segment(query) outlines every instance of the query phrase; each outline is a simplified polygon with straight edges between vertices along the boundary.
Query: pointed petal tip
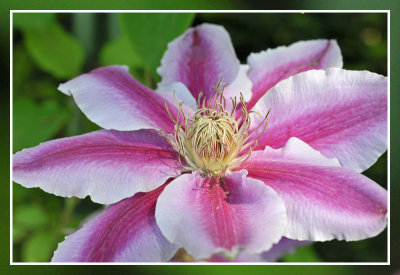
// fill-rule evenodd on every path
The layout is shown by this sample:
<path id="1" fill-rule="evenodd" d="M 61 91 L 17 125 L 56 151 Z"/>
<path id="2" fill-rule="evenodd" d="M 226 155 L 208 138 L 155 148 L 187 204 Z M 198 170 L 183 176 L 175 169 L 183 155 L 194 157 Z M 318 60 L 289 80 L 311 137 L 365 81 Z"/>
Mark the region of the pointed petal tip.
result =
<path id="1" fill-rule="evenodd" d="M 110 66 L 101 67 L 79 76 L 65 83 L 59 85 L 58 89 L 66 95 L 72 95 L 78 106 L 89 119 L 103 128 L 124 131 L 143 129 L 164 129 L 169 131 L 173 128 L 173 124 L 165 110 L 164 103 L 164 99 L 158 94 L 138 81 L 130 74 L 128 66 L 115 65 Z M 174 105 L 170 105 L 169 109 L 175 115 L 177 111 Z"/>
<path id="2" fill-rule="evenodd" d="M 176 160 L 176 153 L 166 140 L 154 130 L 140 130 L 132 132 L 124 132 L 101 130 L 79 136 L 59 139 L 43 143 L 38 146 L 20 151 L 13 156 L 13 180 L 27 188 L 39 187 L 45 191 L 59 196 L 85 198 L 88 194 L 94 202 L 105 204 L 113 203 L 139 192 L 148 192 L 158 187 L 166 180 L 179 174 L 180 167 Z"/>

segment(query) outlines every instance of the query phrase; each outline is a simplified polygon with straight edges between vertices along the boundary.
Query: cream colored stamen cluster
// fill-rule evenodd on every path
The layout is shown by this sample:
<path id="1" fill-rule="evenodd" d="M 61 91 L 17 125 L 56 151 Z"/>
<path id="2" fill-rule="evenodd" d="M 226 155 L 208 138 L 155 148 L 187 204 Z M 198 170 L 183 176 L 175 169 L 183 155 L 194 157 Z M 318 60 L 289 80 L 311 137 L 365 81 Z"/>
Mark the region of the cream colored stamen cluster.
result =
<path id="1" fill-rule="evenodd" d="M 175 125 L 174 134 L 169 134 L 161 130 L 161 132 L 172 146 L 176 149 L 179 154 L 179 160 L 185 171 L 200 171 L 203 176 L 223 176 L 227 171 L 232 169 L 247 159 L 250 155 L 254 146 L 256 146 L 258 137 L 249 142 L 249 138 L 253 135 L 257 133 L 259 128 L 263 127 L 261 133 L 266 129 L 268 112 L 258 127 L 249 134 L 251 121 L 242 94 L 240 97 L 241 115 L 235 120 L 235 116 L 238 105 L 236 98 L 230 98 L 232 102 L 232 108 L 230 113 L 226 109 L 226 101 L 223 95 L 225 86 L 221 86 L 221 81 L 214 87 L 214 92 L 208 100 L 205 96 L 201 102 L 202 93 L 200 94 L 197 103 L 197 110 L 190 119 L 188 112 L 186 115 L 182 109 L 183 102 L 178 102 L 175 97 L 179 112 L 176 118 L 171 115 L 166 104 L 166 109 Z M 246 154 L 241 154 L 245 149 L 249 149 Z M 187 162 L 183 165 L 182 158 Z"/>

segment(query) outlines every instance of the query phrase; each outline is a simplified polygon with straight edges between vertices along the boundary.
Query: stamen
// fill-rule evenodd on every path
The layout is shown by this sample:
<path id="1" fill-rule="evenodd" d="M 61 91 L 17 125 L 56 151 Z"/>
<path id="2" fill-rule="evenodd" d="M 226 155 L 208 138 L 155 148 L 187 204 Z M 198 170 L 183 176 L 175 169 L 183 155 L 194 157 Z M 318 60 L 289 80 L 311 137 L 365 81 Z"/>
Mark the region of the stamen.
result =
<path id="1" fill-rule="evenodd" d="M 179 102 L 174 92 L 174 99 L 178 109 L 178 113 L 175 119 L 170 112 L 165 101 L 165 106 L 166 110 L 174 124 L 174 133 L 171 135 L 160 129 L 161 133 L 178 153 L 178 160 L 184 171 L 190 171 L 199 170 L 203 175 L 212 176 L 216 175 L 222 176 L 229 170 L 233 169 L 250 157 L 252 150 L 257 144 L 258 139 L 265 130 L 267 125 L 268 112 L 259 125 L 249 134 L 251 122 L 250 114 L 247 110 L 242 93 L 239 98 L 241 113 L 237 119 L 235 119 L 236 110 L 239 105 L 236 98 L 230 98 L 232 104 L 232 108 L 230 112 L 226 110 L 226 100 L 222 93 L 227 85 L 223 85 L 220 79 L 216 86 L 212 85 L 214 90 L 210 97 L 203 96 L 203 93 L 199 93 L 196 105 L 197 109 L 190 119 L 189 109 L 186 115 L 182 109 L 183 101 Z M 247 142 L 259 129 L 262 126 L 262 131 L 254 140 Z M 246 148 L 249 148 L 246 154 L 240 155 Z M 186 163 L 181 162 L 184 159 Z"/>

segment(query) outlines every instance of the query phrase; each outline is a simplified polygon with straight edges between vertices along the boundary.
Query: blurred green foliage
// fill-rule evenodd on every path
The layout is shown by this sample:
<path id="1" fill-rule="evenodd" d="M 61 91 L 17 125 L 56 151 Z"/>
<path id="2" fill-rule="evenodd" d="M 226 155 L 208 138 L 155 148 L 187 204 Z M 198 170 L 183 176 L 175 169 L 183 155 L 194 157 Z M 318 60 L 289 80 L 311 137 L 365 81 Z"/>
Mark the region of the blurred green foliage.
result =
<path id="1" fill-rule="evenodd" d="M 56 23 L 56 14 L 52 13 L 16 13 L 14 14 L 13 15 L 13 27 L 19 29 L 23 31 L 44 31 Z"/>
<path id="2" fill-rule="evenodd" d="M 30 55 L 35 61 L 38 66 L 44 71 L 49 73 L 58 79 L 63 79 L 74 76 L 79 73 L 83 64 L 84 58 L 82 45 L 78 43 L 78 41 L 67 32 L 63 28 L 56 24 L 54 24 L 45 30 L 35 31 L 26 31 L 24 34 L 26 48 Z"/>
<path id="3" fill-rule="evenodd" d="M 15 100 L 13 106 L 15 111 L 13 116 L 14 126 L 13 130 L 14 136 L 13 142 L 15 148 L 25 148 L 32 147 L 39 144 L 39 143 L 47 140 L 54 136 L 65 124 L 67 122 L 68 114 L 67 110 L 58 105 L 56 101 L 50 99 L 42 103 L 36 103 L 28 98 L 24 97 Z"/>
<path id="4" fill-rule="evenodd" d="M 143 63 L 136 52 L 131 48 L 130 42 L 128 38 L 124 36 L 120 36 L 111 41 L 106 42 L 102 49 L 100 53 L 99 61 L 101 65 L 105 66 L 118 64 L 119 65 L 127 65 L 131 68 L 136 67 L 143 67 Z"/>
<path id="5" fill-rule="evenodd" d="M 293 253 L 289 253 L 284 256 L 283 256 L 282 260 L 285 262 L 321 262 L 322 260 L 318 255 L 315 249 L 311 246 L 303 246 L 305 247 L 300 247 L 296 249 Z"/>
<path id="6" fill-rule="evenodd" d="M 28 13 L 29 14 L 16 13 L 14 17 L 15 22 L 14 27 L 19 29 L 23 32 L 25 47 L 31 57 L 42 70 L 49 73 L 58 79 L 72 78 L 79 73 L 84 61 L 84 54 L 82 45 L 69 33 L 62 28 L 57 22 L 55 18 L 55 14 L 50 13 L 46 14 Z"/>
<path id="7" fill-rule="evenodd" d="M 121 64 L 128 65 L 132 74 L 143 83 L 154 88 L 159 80 L 156 70 L 168 43 L 190 26 L 207 22 L 223 25 L 230 34 L 239 59 L 243 64 L 250 53 L 289 44 L 301 40 L 320 38 L 335 38 L 342 50 L 345 69 L 367 70 L 387 75 L 387 23 L 385 14 L 369 13 L 345 14 L 299 14 L 241 14 L 219 13 L 179 14 L 56 14 L 22 13 L 14 15 L 13 70 L 13 152 L 56 138 L 86 133 L 99 128 L 84 116 L 76 106 L 72 98 L 57 91 L 57 84 L 102 65 Z M 103 207 L 87 199 L 82 200 L 57 197 L 37 189 L 27 189 L 13 183 L 13 261 L 49 261 L 58 244 L 90 214 Z M 284 257 L 282 261 L 340 261 L 386 261 L 387 237 L 386 231 L 377 237 L 358 242 L 344 242 L 336 241 L 320 243 L 298 249 L 293 253 Z M 386 188 L 387 181 L 387 155 L 385 154 L 365 174 Z"/>
<path id="8" fill-rule="evenodd" d="M 154 80 L 159 80 L 156 70 L 165 51 L 168 43 L 176 37 L 183 33 L 191 24 L 194 17 L 194 13 L 124 13 L 119 16 L 123 35 L 129 39 L 131 47 L 137 55 L 146 70 L 149 70 Z"/>

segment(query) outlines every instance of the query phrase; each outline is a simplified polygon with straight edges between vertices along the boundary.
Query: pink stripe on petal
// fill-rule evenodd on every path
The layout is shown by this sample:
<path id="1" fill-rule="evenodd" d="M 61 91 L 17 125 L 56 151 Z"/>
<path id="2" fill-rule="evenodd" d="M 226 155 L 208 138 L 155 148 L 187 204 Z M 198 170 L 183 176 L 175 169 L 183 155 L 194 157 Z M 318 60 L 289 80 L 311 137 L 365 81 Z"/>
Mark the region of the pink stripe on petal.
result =
<path id="1" fill-rule="evenodd" d="M 313 69 L 326 69 L 332 67 L 337 67 L 341 68 L 343 63 L 341 53 L 336 41 L 319 39 L 320 40 L 301 41 L 294 43 L 287 47 L 283 46 L 258 53 L 251 54 L 248 58 L 248 63 L 250 67 L 248 75 L 253 84 L 251 101 L 246 105 L 249 111 L 266 92 L 279 82 L 295 74 Z"/>
<path id="2" fill-rule="evenodd" d="M 353 171 L 340 167 L 325 166 L 327 159 L 321 156 L 319 165 L 311 147 L 305 148 L 304 143 L 296 139 L 290 141 L 292 145 L 279 150 L 275 150 L 268 147 L 263 151 L 255 151 L 245 163 L 237 169 L 247 169 L 249 177 L 261 180 L 267 185 L 274 189 L 284 201 L 287 210 L 288 220 L 285 236 L 292 239 L 302 240 L 325 241 L 335 239 L 351 241 L 372 237 L 380 233 L 386 227 L 387 197 L 387 191 L 366 177 Z M 302 147 L 303 157 L 297 152 L 293 153 L 296 142 Z M 308 159 L 309 154 L 312 158 Z"/>
<path id="3" fill-rule="evenodd" d="M 153 190 L 163 184 L 168 178 L 179 174 L 180 167 L 176 160 L 177 154 L 163 137 L 154 130 L 142 130 L 130 132 L 124 132 L 102 130 L 79 136 L 55 140 L 43 143 L 36 147 L 22 150 L 14 155 L 13 162 L 13 180 L 28 188 L 39 187 L 45 191 L 56 195 L 69 197 L 74 196 L 81 198 L 89 195 L 94 202 L 109 204 L 131 196 L 137 192 L 145 192 Z"/>
<path id="4" fill-rule="evenodd" d="M 168 240 L 182 246 L 186 251 L 197 259 L 206 258 L 215 253 L 224 252 L 235 252 L 240 248 L 253 253 L 264 251 L 268 249 L 281 238 L 286 222 L 285 209 L 281 200 L 272 189 L 268 188 L 261 182 L 257 180 L 246 178 L 245 171 L 230 174 L 222 179 L 202 177 L 197 173 L 183 175 L 169 184 L 159 198 L 156 209 L 156 219 L 161 231 Z"/>
<path id="5" fill-rule="evenodd" d="M 224 84 L 229 84 L 236 78 L 239 68 L 239 62 L 234 51 L 229 35 L 223 27 L 210 24 L 204 24 L 189 29 L 182 35 L 169 43 L 168 48 L 161 61 L 161 66 L 157 71 L 162 78 L 162 82 L 158 86 L 167 86 L 175 82 L 182 82 L 191 92 L 197 101 L 200 91 L 203 95 L 210 96 L 213 91 L 212 85 L 216 85 L 221 78 Z"/>
<path id="6" fill-rule="evenodd" d="M 260 99 L 253 110 L 264 114 L 270 109 L 269 122 L 266 130 L 259 139 L 257 149 L 263 149 L 266 145 L 276 148 L 282 147 L 290 137 L 296 137 L 306 142 L 327 157 L 338 159 L 342 166 L 346 167 L 359 172 L 368 168 L 387 150 L 387 81 L 385 77 L 365 71 L 349 71 L 338 69 L 330 69 L 326 71 L 316 70 L 301 73 L 281 82 Z M 256 126 L 260 120 L 259 116 L 254 116 L 252 128 Z"/>
<path id="7" fill-rule="evenodd" d="M 161 187 L 148 193 L 139 193 L 132 197 L 123 200 L 110 206 L 101 214 L 86 224 L 80 229 L 67 237 L 64 241 L 60 243 L 52 258 L 52 262 L 154 262 L 169 261 L 179 248 L 167 241 L 161 233 L 156 223 L 154 215 L 156 200 L 165 187 Z"/>
<path id="8" fill-rule="evenodd" d="M 166 112 L 165 105 L 165 99 L 159 94 L 153 91 L 136 80 L 131 76 L 125 66 L 109 66 L 96 69 L 86 74 L 82 75 L 59 86 L 58 89 L 62 92 L 73 97 L 79 107 L 91 121 L 106 129 L 123 130 L 123 131 L 147 128 L 163 129 L 167 131 L 173 131 L 173 123 Z M 169 111 L 176 117 L 177 109 L 174 105 L 168 104 Z"/>

